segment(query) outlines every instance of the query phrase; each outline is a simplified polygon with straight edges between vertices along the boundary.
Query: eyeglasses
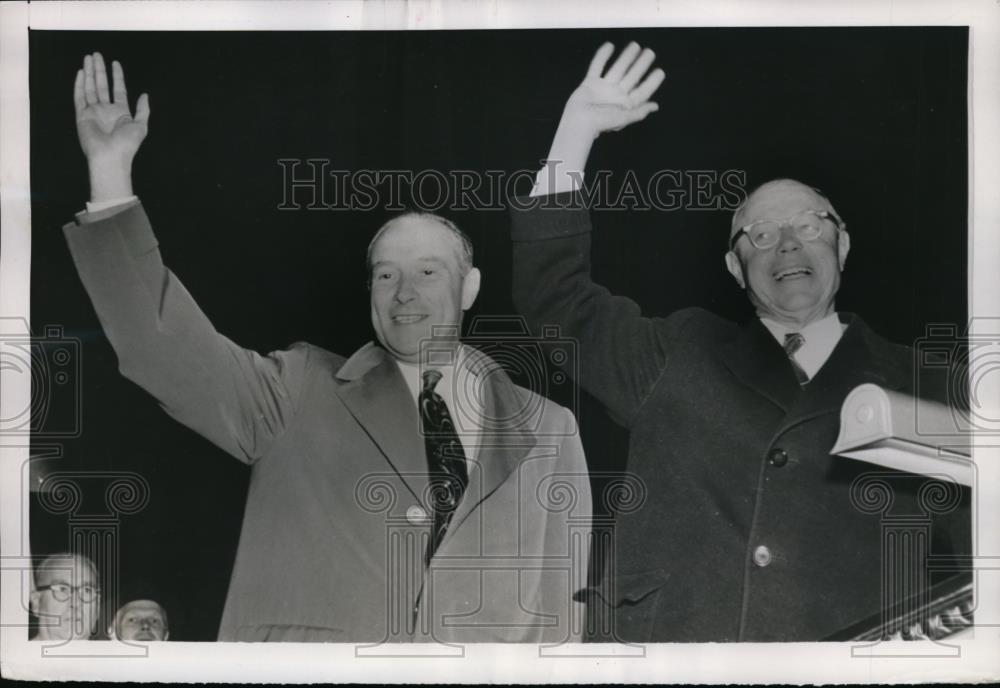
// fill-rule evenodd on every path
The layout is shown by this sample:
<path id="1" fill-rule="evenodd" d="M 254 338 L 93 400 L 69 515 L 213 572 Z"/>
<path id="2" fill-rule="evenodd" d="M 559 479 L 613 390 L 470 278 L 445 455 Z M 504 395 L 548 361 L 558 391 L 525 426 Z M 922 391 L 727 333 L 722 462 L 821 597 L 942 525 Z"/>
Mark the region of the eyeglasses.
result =
<path id="1" fill-rule="evenodd" d="M 822 233 L 825 226 L 824 221 L 828 220 L 833 221 L 838 228 L 842 228 L 843 224 L 839 217 L 833 211 L 823 210 L 807 210 L 782 220 L 760 220 L 741 227 L 733 236 L 730 241 L 730 250 L 733 250 L 740 237 L 745 234 L 754 247 L 758 249 L 767 249 L 777 245 L 780 239 L 782 226 L 790 226 L 799 240 L 806 241 L 816 240 Z"/>
<path id="2" fill-rule="evenodd" d="M 65 583 L 55 583 L 50 585 L 40 586 L 36 588 L 39 591 L 49 590 L 56 601 L 63 602 L 68 601 L 74 592 L 78 595 L 80 601 L 85 603 L 93 601 L 100 593 L 100 589 L 96 586 L 90 585 L 73 586 Z"/>

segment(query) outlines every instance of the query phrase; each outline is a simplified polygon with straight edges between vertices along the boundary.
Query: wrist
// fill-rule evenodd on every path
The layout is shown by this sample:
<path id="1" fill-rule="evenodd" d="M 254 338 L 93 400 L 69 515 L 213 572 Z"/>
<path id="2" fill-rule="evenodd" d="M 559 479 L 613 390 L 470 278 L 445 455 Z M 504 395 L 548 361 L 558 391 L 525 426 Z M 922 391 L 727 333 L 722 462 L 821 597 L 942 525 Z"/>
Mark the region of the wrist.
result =
<path id="1" fill-rule="evenodd" d="M 88 165 L 90 184 L 90 202 L 94 203 L 130 197 L 133 193 L 131 179 L 131 159 L 96 157 L 88 159 Z"/>
<path id="2" fill-rule="evenodd" d="M 584 171 L 589 154 L 597 133 L 575 121 L 569 120 L 562 120 L 553 139 L 547 160 L 551 164 L 555 163 L 569 170 Z"/>
<path id="3" fill-rule="evenodd" d="M 560 119 L 557 132 L 562 132 L 564 137 L 583 142 L 589 146 L 597 139 L 601 132 L 588 113 L 567 104 Z"/>

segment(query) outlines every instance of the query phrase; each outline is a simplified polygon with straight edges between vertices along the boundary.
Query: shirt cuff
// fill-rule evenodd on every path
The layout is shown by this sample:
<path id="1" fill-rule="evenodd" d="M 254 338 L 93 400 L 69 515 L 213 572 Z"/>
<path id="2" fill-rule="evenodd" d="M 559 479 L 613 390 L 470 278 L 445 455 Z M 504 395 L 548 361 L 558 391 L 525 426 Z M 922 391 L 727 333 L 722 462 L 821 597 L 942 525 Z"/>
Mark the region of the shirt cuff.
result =
<path id="1" fill-rule="evenodd" d="M 577 170 L 560 169 L 558 165 L 546 164 L 536 174 L 534 186 L 529 197 L 536 197 L 560 193 L 578 191 L 581 187 L 583 179 L 583 171 Z"/>
<path id="2" fill-rule="evenodd" d="M 117 199 L 110 201 L 94 203 L 87 203 L 88 208 L 75 214 L 76 223 L 80 225 L 93 224 L 119 214 L 132 207 L 141 205 L 139 199 L 134 195 L 129 198 Z"/>
<path id="3" fill-rule="evenodd" d="M 511 206 L 511 239 L 516 242 L 522 242 L 566 238 L 591 232 L 590 215 L 586 200 L 582 193 L 578 191 L 549 195 L 539 201 L 528 201 L 519 196 L 519 203 Z"/>
<path id="4" fill-rule="evenodd" d="M 92 202 L 86 202 L 86 212 L 91 213 L 109 209 L 120 205 L 124 205 L 138 199 L 137 196 L 133 195 L 128 197 L 118 198 L 104 201 Z"/>

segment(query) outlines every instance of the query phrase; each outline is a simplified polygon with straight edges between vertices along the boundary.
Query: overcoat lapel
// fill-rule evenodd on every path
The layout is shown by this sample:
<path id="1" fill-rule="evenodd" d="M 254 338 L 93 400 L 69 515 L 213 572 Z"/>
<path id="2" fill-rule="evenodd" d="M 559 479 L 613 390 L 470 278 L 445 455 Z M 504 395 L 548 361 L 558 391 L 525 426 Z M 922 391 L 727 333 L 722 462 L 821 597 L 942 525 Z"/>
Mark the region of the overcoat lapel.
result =
<path id="1" fill-rule="evenodd" d="M 354 354 L 335 374 L 343 383 L 336 391 L 352 415 L 378 447 L 390 465 L 400 476 L 415 498 L 429 508 L 425 501 L 429 480 L 424 444 L 419 432 L 417 409 L 398 367 L 382 348 L 370 343 Z M 534 435 L 522 420 L 530 402 L 527 393 L 514 385 L 499 364 L 485 356 L 477 357 L 476 368 L 484 387 L 484 426 L 475 460 L 470 464 L 468 488 L 450 524 L 448 534 L 452 534 L 464 519 L 505 481 L 536 444 Z"/>
<path id="2" fill-rule="evenodd" d="M 389 354 L 372 342 L 357 351 L 337 372 L 336 376 L 347 383 L 337 386 L 337 392 L 349 411 L 377 446 L 394 471 L 398 473 L 417 501 L 425 504 L 429 479 L 424 443 L 419 433 L 419 422 L 416 405 L 397 366 Z"/>
<path id="3" fill-rule="evenodd" d="M 854 387 L 869 382 L 891 389 L 900 389 L 906 385 L 906 371 L 899 370 L 896 356 L 889 349 L 889 345 L 871 331 L 859 317 L 850 313 L 841 313 L 840 318 L 847 327 L 829 359 L 804 388 L 800 388 L 786 354 L 765 326 L 756 318 L 742 329 L 736 340 L 719 346 L 720 356 L 730 370 L 746 385 L 772 402 L 785 412 L 785 418 L 775 435 L 785 432 L 792 426 L 827 413 L 838 413 L 845 398 Z"/>
<path id="4" fill-rule="evenodd" d="M 746 385 L 769 400 L 783 411 L 787 412 L 800 394 L 800 389 L 792 368 L 784 351 L 764 325 L 756 318 L 742 329 L 736 339 L 719 346 L 719 354 L 721 359 L 734 375 Z"/>
<path id="5" fill-rule="evenodd" d="M 525 411 L 530 403 L 527 392 L 516 387 L 511 381 L 500 365 L 484 355 L 476 362 L 477 373 L 484 382 L 484 426 L 477 455 L 469 473 L 469 486 L 453 518 L 448 534 L 455 532 L 462 522 L 512 474 L 523 459 L 536 445 L 535 435 L 524 424 L 515 420 L 525 418 Z"/>

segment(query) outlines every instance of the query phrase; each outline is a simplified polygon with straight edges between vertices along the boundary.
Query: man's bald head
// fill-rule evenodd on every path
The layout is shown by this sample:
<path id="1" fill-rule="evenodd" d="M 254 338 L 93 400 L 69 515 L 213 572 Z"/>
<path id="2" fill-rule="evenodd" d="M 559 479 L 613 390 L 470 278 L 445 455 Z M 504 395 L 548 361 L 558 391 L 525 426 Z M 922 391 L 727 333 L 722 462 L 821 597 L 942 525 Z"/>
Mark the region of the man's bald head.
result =
<path id="1" fill-rule="evenodd" d="M 744 226 L 759 219 L 778 219 L 790 207 L 810 207 L 816 210 L 827 210 L 839 217 L 828 197 L 816 188 L 790 178 L 782 178 L 766 182 L 753 189 L 744 201 L 735 211 L 732 217 L 730 239 Z"/>
<path id="2" fill-rule="evenodd" d="M 81 580 L 93 581 L 96 585 L 97 577 L 97 569 L 93 562 L 85 555 L 66 552 L 62 552 L 47 556 L 34 571 L 36 586 L 45 586 L 56 576 L 84 574 L 80 576 Z"/>

